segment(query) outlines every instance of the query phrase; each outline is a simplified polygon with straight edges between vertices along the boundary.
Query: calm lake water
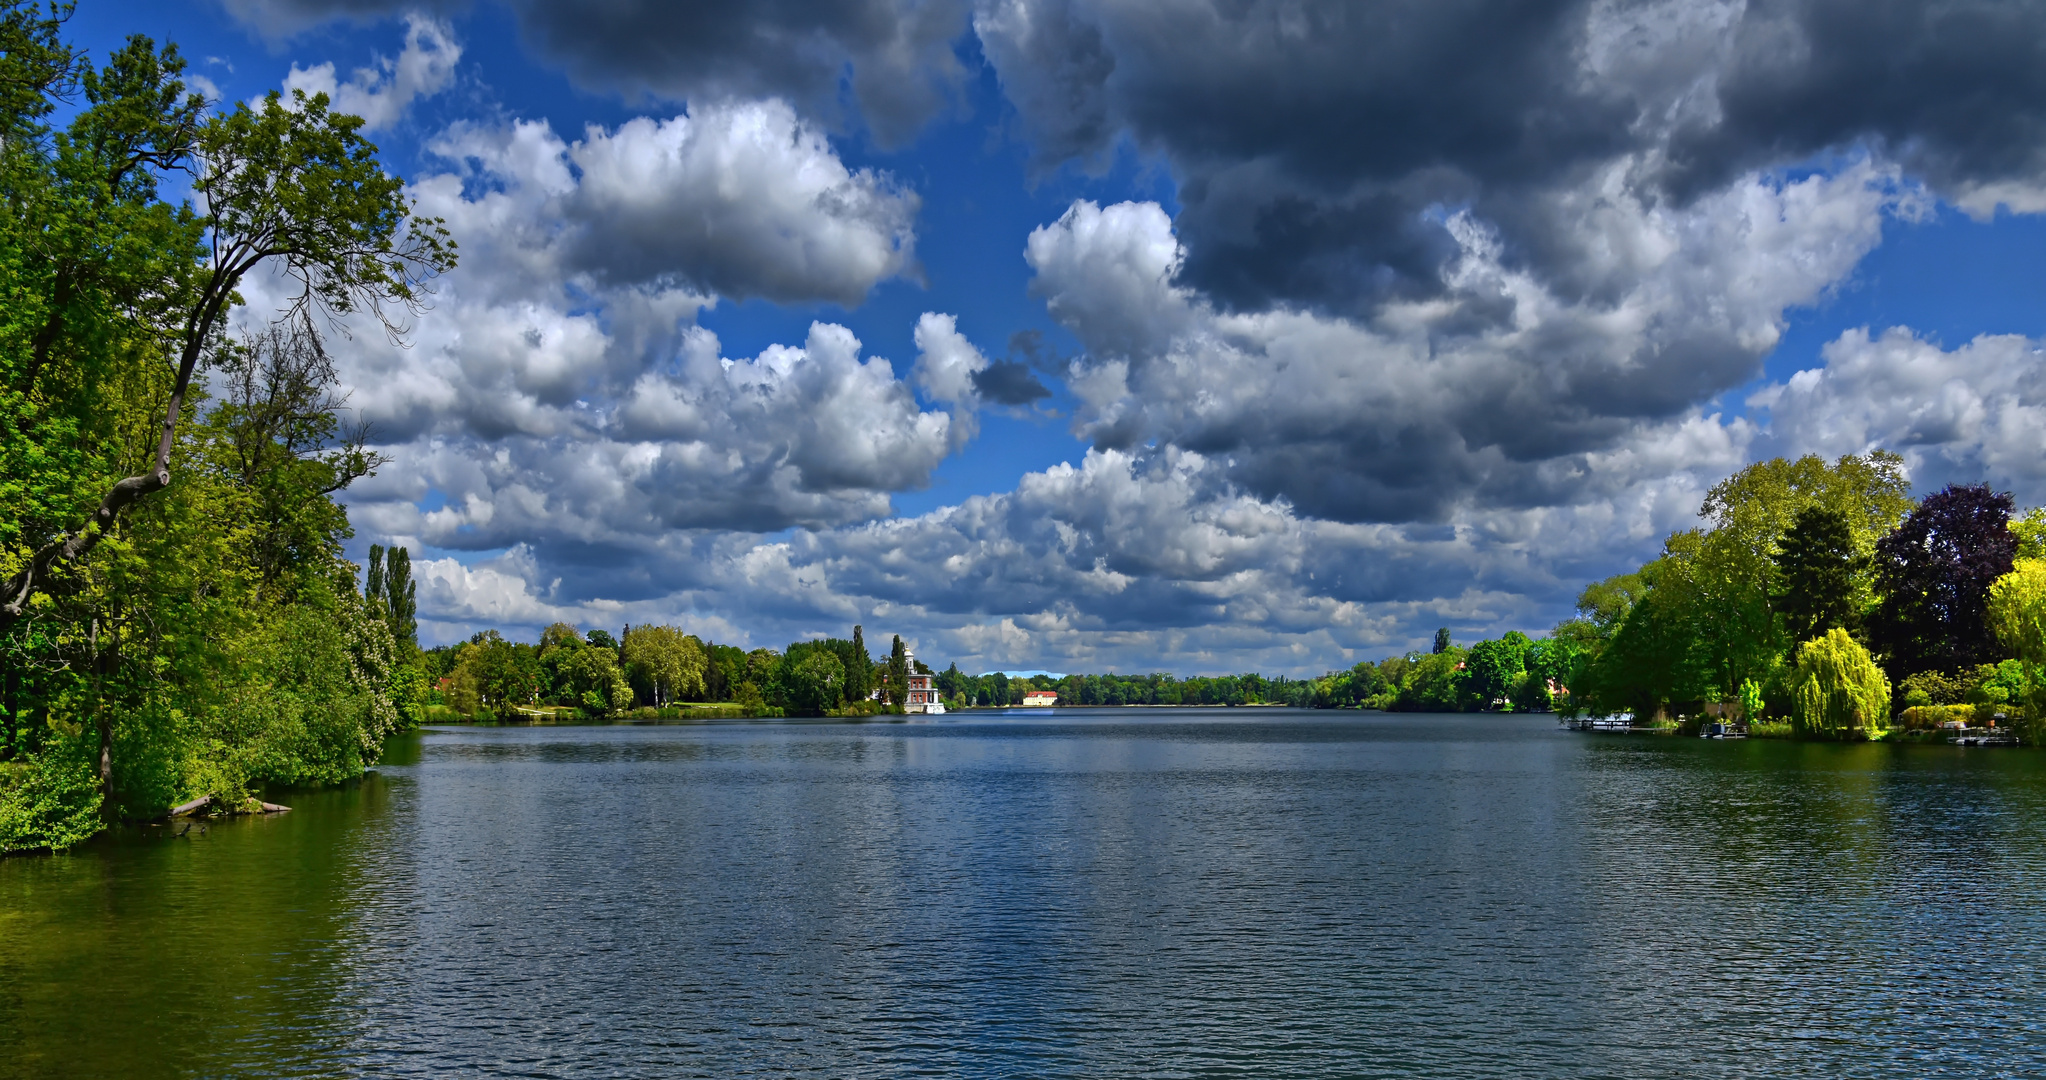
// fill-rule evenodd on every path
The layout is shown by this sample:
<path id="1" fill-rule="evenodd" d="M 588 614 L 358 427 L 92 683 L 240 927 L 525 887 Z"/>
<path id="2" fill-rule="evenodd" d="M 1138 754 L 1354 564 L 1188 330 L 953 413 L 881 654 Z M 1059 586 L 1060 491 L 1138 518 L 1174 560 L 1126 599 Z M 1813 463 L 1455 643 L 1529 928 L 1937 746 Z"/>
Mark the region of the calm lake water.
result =
<path id="1" fill-rule="evenodd" d="M 109 836 L 65 857 L 0 860 L 0 1075 L 28 1077 L 1447 1076 L 1690 1077 L 2039 1075 L 2046 1061 L 2046 752 L 1824 745 L 1566 734 L 1549 718 L 1346 715 L 1236 709 L 947 716 L 931 723 L 457 728 L 408 735 L 374 776 L 345 790 L 294 794 L 289 815 Z"/>

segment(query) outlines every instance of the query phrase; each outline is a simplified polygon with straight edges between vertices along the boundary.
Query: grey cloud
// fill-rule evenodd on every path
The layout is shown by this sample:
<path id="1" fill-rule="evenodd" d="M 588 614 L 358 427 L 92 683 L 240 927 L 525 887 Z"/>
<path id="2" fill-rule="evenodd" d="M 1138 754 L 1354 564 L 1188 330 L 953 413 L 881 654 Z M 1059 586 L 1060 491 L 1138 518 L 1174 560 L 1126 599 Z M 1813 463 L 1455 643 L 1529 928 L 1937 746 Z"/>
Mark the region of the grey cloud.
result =
<path id="1" fill-rule="evenodd" d="M 977 393 L 984 399 L 1001 405 L 1022 406 L 1051 395 L 1027 363 L 1005 360 L 992 362 L 988 367 L 970 376 Z"/>
<path id="2" fill-rule="evenodd" d="M 784 96 L 801 103 L 811 115 L 834 115 L 844 78 L 860 103 L 862 116 L 885 143 L 902 142 L 949 103 L 964 73 L 951 48 L 967 27 L 967 8 L 956 0 L 780 0 L 739 4 L 705 0 L 632 0 L 596 5 L 565 0 L 516 0 L 523 35 L 536 51 L 562 64 L 581 85 L 681 100 L 728 96 Z"/>
<path id="3" fill-rule="evenodd" d="M 1695 410 L 1699 403 L 1748 379 L 1783 331 L 1785 308 L 1813 300 L 1877 243 L 1885 213 L 1908 198 L 1890 175 L 1865 163 L 1834 174 L 1785 184 L 1756 178 L 1680 211 L 1617 199 L 1593 200 L 1578 225 L 1632 280 L 1608 303 L 1563 296 L 1504 258 L 1497 233 L 1466 212 L 1444 223 L 1460 252 L 1443 274 L 1451 299 L 1387 304 L 1370 320 L 1288 309 L 1230 314 L 1168 274 L 1179 258 L 1169 221 L 1155 204 L 1075 205 L 1058 221 L 1033 232 L 1025 249 L 1048 307 L 1091 351 L 1066 380 L 1080 403 L 1075 431 L 1103 449 L 1170 443 L 1215 459 L 1234 483 L 1310 515 L 1341 521 L 1442 521 L 1468 508 L 1534 508 L 1607 498 L 1590 463 Z M 1499 304 L 1504 317 L 1471 321 L 1462 300 Z"/>
<path id="4" fill-rule="evenodd" d="M 1178 179 L 1185 257 L 1176 277 L 1226 310 L 1261 311 L 1280 304 L 1369 317 L 1381 304 L 1445 295 L 1442 271 L 1458 254 L 1442 223 L 1461 208 L 1499 227 L 1506 261 L 1532 270 L 1559 293 L 1597 301 L 1613 283 L 1588 270 L 1569 199 L 1618 164 L 1629 197 L 1680 206 L 1723 189 L 1751 170 L 1798 164 L 1820 154 L 1872 149 L 1973 211 L 2046 209 L 2046 8 L 2037 3 L 1814 0 L 1745 4 L 1707 0 L 1550 0 L 1542 3 L 1412 0 L 1370 4 L 1277 0 L 1147 5 L 1071 0 L 983 0 L 974 24 L 1039 153 L 1051 160 L 1093 161 L 1123 138 L 1166 161 Z"/>
<path id="5" fill-rule="evenodd" d="M 468 7 L 466 0 L 294 0 L 222 0 L 223 7 L 238 21 L 273 39 L 287 37 L 328 22 L 340 20 L 368 22 L 410 11 L 449 13 Z"/>
<path id="6" fill-rule="evenodd" d="M 668 280 L 737 299 L 762 297 L 784 303 L 826 299 L 854 308 L 878 281 L 913 269 L 917 195 L 872 170 L 851 171 L 841 164 L 821 132 L 801 121 L 782 101 L 710 103 L 670 120 L 634 119 L 612 133 L 593 128 L 565 152 L 581 174 L 573 193 L 561 199 L 561 212 L 578 231 L 566 253 L 569 268 L 589 272 L 604 281 L 634 284 Z"/>
<path id="7" fill-rule="evenodd" d="M 628 100 L 656 99 L 694 103 L 736 97 L 780 97 L 798 103 L 810 117 L 840 117 L 841 85 L 848 85 L 864 121 L 884 145 L 900 144 L 955 101 L 965 73 L 952 48 L 967 30 L 968 9 L 963 0 L 768 0 L 743 4 L 707 0 L 618 0 L 604 4 L 569 0 L 507 0 L 530 49 L 562 67 L 583 88 L 622 93 Z M 368 20 L 422 7 L 408 0 L 224 0 L 232 15 L 270 36 L 285 36 L 333 19 Z M 454 0 L 423 5 L 442 11 L 470 6 Z"/>
<path id="8" fill-rule="evenodd" d="M 1985 182 L 2046 180 L 2046 3 L 1969 0 L 1779 0 L 1749 5 L 1733 36 L 1731 54 L 1719 76 L 1716 120 L 1681 126 L 1671 143 L 1665 182 L 1679 197 L 1716 187 L 1745 168 L 1799 159 L 1862 139 L 1879 144 L 1945 193 L 1959 194 Z"/>
<path id="9" fill-rule="evenodd" d="M 1169 448 L 1139 453 L 1109 451 L 1024 477 L 1015 490 L 921 515 L 767 539 L 731 534 L 642 534 L 612 549 L 548 541 L 473 570 L 438 562 L 431 605 L 422 590 L 422 611 L 452 628 L 505 611 L 534 627 L 558 617 L 598 626 L 654 618 L 727 628 L 722 639 L 773 646 L 854 623 L 906 635 L 926 657 L 967 667 L 1009 667 L 1022 658 L 1076 670 L 1264 670 L 1302 675 L 1403 651 L 1446 623 L 1472 634 L 1545 627 L 1566 612 L 1585 574 L 1601 575 L 1652 551 L 1666 531 L 1691 521 L 1705 486 L 1729 465 L 1721 459 L 1670 469 L 1615 457 L 1592 465 L 1611 474 L 1614 498 L 1575 507 L 1463 514 L 1447 527 L 1346 525 L 1310 519 L 1232 487 L 1219 461 Z"/>

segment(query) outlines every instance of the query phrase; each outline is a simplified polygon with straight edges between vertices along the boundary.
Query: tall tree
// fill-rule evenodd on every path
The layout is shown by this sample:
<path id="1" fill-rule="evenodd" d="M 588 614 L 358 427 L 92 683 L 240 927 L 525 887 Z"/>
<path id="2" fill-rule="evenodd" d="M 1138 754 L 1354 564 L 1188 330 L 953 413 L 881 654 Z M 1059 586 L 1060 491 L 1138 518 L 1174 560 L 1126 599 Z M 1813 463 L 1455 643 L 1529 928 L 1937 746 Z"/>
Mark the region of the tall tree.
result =
<path id="1" fill-rule="evenodd" d="M 1450 650 L 1453 644 L 1450 630 L 1445 627 L 1437 629 L 1434 637 L 1432 653 L 1441 654 Z"/>
<path id="2" fill-rule="evenodd" d="M 1875 575 L 1881 599 L 1870 625 L 1870 637 L 1883 655 L 1893 685 L 1922 670 L 1958 671 L 2004 657 L 1987 618 L 1986 603 L 1991 584 L 2012 570 L 2018 542 L 2008 525 L 2014 504 L 2010 494 L 1993 492 L 1987 485 L 1950 486 L 1930 496 L 1876 545 Z"/>
<path id="3" fill-rule="evenodd" d="M 417 651 L 416 597 L 417 585 L 411 576 L 409 549 L 397 545 L 388 550 L 384 597 L 392 636 L 402 657 L 409 657 Z"/>
<path id="4" fill-rule="evenodd" d="M 369 550 L 367 565 L 365 573 L 364 596 L 373 612 L 383 613 L 385 601 L 385 584 L 384 551 L 382 545 L 372 544 Z"/>
<path id="5" fill-rule="evenodd" d="M 845 666 L 845 695 L 848 702 L 864 701 L 873 689 L 872 680 L 873 664 L 865 646 L 862 625 L 855 624 L 851 653 Z"/>
<path id="6" fill-rule="evenodd" d="M 1859 620 L 1856 602 L 1857 580 L 1867 560 L 1857 551 L 1847 518 L 1835 510 L 1814 504 L 1800 510 L 1773 553 L 1777 587 L 1770 595 L 1792 641 L 1801 644 L 1835 628 L 1854 630 Z"/>
<path id="7" fill-rule="evenodd" d="M 899 707 L 907 702 L 909 671 L 906 646 L 898 634 L 893 639 L 888 665 L 887 682 L 887 694 L 890 705 Z"/>
<path id="8" fill-rule="evenodd" d="M 1518 703 L 1511 700 L 1525 678 L 1529 639 L 1517 631 L 1511 631 L 1501 639 L 1482 641 L 1470 649 L 1466 657 L 1466 692 L 1473 697 L 1478 708 L 1489 709 L 1498 704 L 1510 709 Z"/>
<path id="9" fill-rule="evenodd" d="M 337 557 L 348 519 L 330 495 L 365 470 L 338 429 L 332 375 L 311 320 L 368 311 L 393 334 L 429 278 L 453 263 L 437 224 L 410 220 L 401 182 L 380 169 L 356 119 L 329 115 L 323 98 L 216 110 L 184 88 L 178 51 L 133 37 L 97 69 L 57 43 L 63 10 L 0 0 L 0 289 L 7 297 L 0 339 L 0 638 L 12 668 L 35 676 L 0 685 L 0 759 L 67 771 L 96 758 L 98 806 L 107 814 L 154 813 L 197 792 L 245 805 L 251 783 L 335 777 L 372 759 L 394 716 L 388 627 L 370 612 Z M 230 339 L 227 317 L 248 274 L 272 272 L 299 287 L 274 333 Z M 0 848 L 69 832 L 38 808 L 16 816 L 14 792 L 0 790 Z M 62 132 L 44 126 L 60 94 L 73 113 Z M 193 197 L 174 202 L 159 191 L 165 180 Z M 71 731 L 65 715 L 89 720 L 89 734 Z"/>
<path id="10" fill-rule="evenodd" d="M 1777 542 L 1807 507 L 1818 506 L 1837 514 L 1846 522 L 1856 554 L 1865 555 L 1912 505 L 1901 457 L 1878 449 L 1865 455 L 1846 455 L 1830 463 L 1814 455 L 1792 460 L 1778 458 L 1752 464 L 1709 490 L 1699 513 L 1713 525 L 1701 538 L 1688 575 L 1699 610 L 1710 615 L 1695 622 L 1701 660 L 1708 666 L 1708 697 L 1721 701 L 1737 701 L 1740 688 L 1747 680 L 1770 682 L 1780 678 L 1796 642 L 1787 638 L 1775 604 Z M 1857 609 L 1869 600 L 1864 575 L 1855 575 Z"/>
<path id="11" fill-rule="evenodd" d="M 193 377 L 216 343 L 243 280 L 260 268 L 271 269 L 295 286 L 287 317 L 370 315 L 394 338 L 405 333 L 404 313 L 417 310 L 430 278 L 454 266 L 453 244 L 439 222 L 410 218 L 401 180 L 382 171 L 373 146 L 360 137 L 361 118 L 329 113 L 327 97 L 294 91 L 290 103 L 273 91 L 257 109 L 244 104 L 205 119 L 203 99 L 183 93 L 182 60 L 137 38 L 101 76 L 87 75 L 89 108 L 64 146 L 91 147 L 92 182 L 148 209 L 156 205 L 154 173 L 189 168 L 202 212 L 166 211 L 172 221 L 197 225 L 198 259 L 165 267 L 159 283 L 165 347 L 173 372 L 149 469 L 108 486 L 86 523 L 73 525 L 41 546 L 0 588 L 0 629 L 20 618 L 49 575 L 92 551 L 133 504 L 170 486 L 179 425 L 186 415 Z M 125 220 L 120 214 L 87 223 L 77 242 L 119 252 L 122 237 L 104 232 Z M 55 267 L 50 286 L 61 294 L 69 282 L 98 269 L 82 256 L 76 269 Z M 53 340 L 70 330 L 66 308 L 53 297 L 46 319 Z"/>

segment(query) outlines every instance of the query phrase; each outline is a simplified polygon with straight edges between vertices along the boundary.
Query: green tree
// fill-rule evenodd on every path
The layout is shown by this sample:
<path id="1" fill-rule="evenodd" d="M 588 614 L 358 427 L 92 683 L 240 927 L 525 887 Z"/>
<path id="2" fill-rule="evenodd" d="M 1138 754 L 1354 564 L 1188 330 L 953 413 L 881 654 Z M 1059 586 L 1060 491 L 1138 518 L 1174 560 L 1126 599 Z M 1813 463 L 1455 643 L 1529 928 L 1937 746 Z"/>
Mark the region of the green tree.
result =
<path id="1" fill-rule="evenodd" d="M 821 715 L 837 707 L 843 695 L 845 679 L 844 667 L 835 653 L 827 650 L 812 650 L 801 656 L 788 677 L 790 702 L 793 708 L 809 715 Z"/>
<path id="2" fill-rule="evenodd" d="M 2008 527 L 2017 540 L 2017 549 L 2014 557 L 2022 559 L 2046 559 L 2046 508 L 2036 507 L 2027 510 L 2020 516 L 2012 519 Z"/>
<path id="3" fill-rule="evenodd" d="M 1466 650 L 1452 644 L 1446 651 L 1420 657 L 1404 667 L 1395 708 L 1408 711 L 1445 712 L 1464 711 L 1473 700 L 1468 692 L 1465 666 Z"/>
<path id="4" fill-rule="evenodd" d="M 1837 627 L 1852 631 L 1858 623 L 1857 594 L 1867 559 L 1856 549 L 1847 518 L 1836 510 L 1813 504 L 1799 510 L 1790 528 L 1783 533 L 1773 557 L 1776 573 L 1776 587 L 1770 596 L 1789 633 L 1796 641 L 1807 641 Z"/>
<path id="5" fill-rule="evenodd" d="M 454 266 L 453 246 L 439 222 L 410 218 L 400 180 L 383 172 L 360 132 L 361 118 L 329 113 L 327 97 L 294 92 L 289 106 L 273 91 L 258 110 L 242 104 L 200 123 L 205 102 L 196 95 L 181 96 L 182 60 L 137 38 L 102 77 L 87 73 L 89 107 L 63 147 L 90 147 L 92 181 L 153 203 L 156 187 L 146 170 L 192 168 L 192 190 L 205 213 L 169 213 L 191 239 L 201 239 L 198 262 L 166 267 L 158 287 L 177 300 L 162 311 L 175 366 L 151 468 L 109 486 L 90 518 L 46 542 L 0 587 L 0 630 L 21 617 L 49 574 L 92 551 L 133 504 L 170 486 L 180 421 L 186 416 L 194 377 L 210 349 L 244 278 L 269 266 L 297 287 L 288 317 L 371 315 L 394 337 L 405 332 L 402 313 L 417 310 L 430 278 Z M 92 269 L 55 267 L 53 288 Z M 64 308 L 52 304 L 53 337 L 63 333 Z M 116 251 L 125 246 L 117 236 L 86 237 Z M 123 221 L 123 215 L 107 215 L 101 227 Z"/>
<path id="6" fill-rule="evenodd" d="M 1699 513 L 1714 525 L 1702 536 L 1690 558 L 1689 585 L 1700 618 L 1695 623 L 1700 662 L 1705 665 L 1709 682 L 1703 689 L 1707 700 L 1734 701 L 1743 682 L 1751 678 L 1768 683 L 1778 678 L 1796 640 L 1785 633 L 1775 602 L 1779 540 L 1807 507 L 1818 507 L 1838 515 L 1847 525 L 1856 557 L 1863 558 L 1912 505 L 1901 457 L 1879 449 L 1864 455 L 1846 455 L 1831 463 L 1812 455 L 1793 461 L 1779 458 L 1753 464 L 1711 489 Z M 1867 573 L 1856 572 L 1853 608 L 1859 611 L 1874 602 Z"/>
<path id="7" fill-rule="evenodd" d="M 1434 654 L 1442 654 L 1448 652 L 1453 646 L 1450 630 L 1445 627 L 1438 629 L 1435 634 L 1432 650 Z"/>
<path id="8" fill-rule="evenodd" d="M 842 657 L 846 672 L 845 696 L 849 702 L 864 701 L 873 689 L 873 663 L 864 643 L 863 626 L 855 625 L 853 635 L 848 654 Z"/>
<path id="9" fill-rule="evenodd" d="M 409 549 L 402 547 L 394 547 L 389 550 L 385 583 L 385 604 L 389 627 L 402 659 L 408 660 L 418 652 L 416 610 L 417 583 L 412 579 Z"/>
<path id="10" fill-rule="evenodd" d="M 623 670 L 618 665 L 615 653 L 608 649 L 585 647 L 570 651 L 563 669 L 569 700 L 591 714 L 600 715 L 624 712 L 633 705 L 633 689 Z"/>
<path id="11" fill-rule="evenodd" d="M 388 624 L 364 602 L 339 551 L 350 525 L 332 496 L 375 464 L 339 422 L 332 371 L 313 331 L 313 316 L 365 313 L 394 332 L 427 279 L 453 264 L 437 225 L 411 221 L 400 181 L 383 173 L 353 118 L 328 116 L 324 100 L 213 111 L 183 88 L 178 53 L 135 37 L 96 68 L 60 44 L 61 14 L 0 2 L 0 278 L 0 502 L 0 732 L 0 772 L 48 778 L 39 795 L 0 794 L 0 850 L 76 836 L 94 826 L 44 815 L 86 813 L 66 780 L 81 761 L 98 779 L 94 813 L 150 816 L 196 792 L 227 806 L 246 801 L 252 784 L 332 779 L 364 766 L 423 680 L 394 664 Z M 298 285 L 297 302 L 273 328 L 231 338 L 224 318 L 247 274 L 275 272 Z M 77 95 L 63 131 L 46 127 L 55 95 Z M 164 177 L 196 198 L 175 205 L 158 192 Z"/>
<path id="12" fill-rule="evenodd" d="M 2041 667 L 2046 665 L 2046 558 L 2018 558 L 2012 572 L 1997 579 L 1990 588 L 1987 606 L 1988 621 L 1999 639 L 2015 656 L 2020 665 L 2025 707 L 2024 728 L 2028 741 L 2037 743 L 2046 735 L 2046 687 L 2042 687 Z"/>
<path id="13" fill-rule="evenodd" d="M 1596 714 L 1630 712 L 1643 718 L 1685 708 L 1711 698 L 1715 681 L 1714 664 L 1699 624 L 1707 617 L 1695 578 L 1703 536 L 1695 531 L 1674 534 L 1666 544 L 1663 557 L 1641 569 L 1642 591 L 1602 649 L 1584 666 L 1571 690 L 1580 707 Z"/>
<path id="14" fill-rule="evenodd" d="M 893 637 L 886 679 L 887 698 L 890 706 L 899 711 L 907 699 L 909 671 L 906 646 L 898 635 Z M 1007 680 L 1005 676 L 1001 678 L 1004 700 L 995 703 L 1006 706 Z"/>
<path id="15" fill-rule="evenodd" d="M 620 655 L 628 678 L 651 705 L 661 708 L 676 700 L 700 700 L 704 692 L 707 656 L 699 639 L 671 626 L 640 626 L 628 628 Z"/>
<path id="16" fill-rule="evenodd" d="M 1840 739 L 1880 738 L 1887 731 L 1891 691 L 1889 681 L 1865 648 L 1842 629 L 1834 628 L 1800 646 L 1791 687 L 1793 725 L 1802 734 Z"/>
<path id="17" fill-rule="evenodd" d="M 1466 658 L 1466 691 L 1481 709 L 1499 708 L 1510 711 L 1517 704 L 1513 699 L 1525 680 L 1528 649 L 1531 643 L 1527 637 L 1514 630 L 1500 639 L 1479 642 L 1470 649 Z"/>

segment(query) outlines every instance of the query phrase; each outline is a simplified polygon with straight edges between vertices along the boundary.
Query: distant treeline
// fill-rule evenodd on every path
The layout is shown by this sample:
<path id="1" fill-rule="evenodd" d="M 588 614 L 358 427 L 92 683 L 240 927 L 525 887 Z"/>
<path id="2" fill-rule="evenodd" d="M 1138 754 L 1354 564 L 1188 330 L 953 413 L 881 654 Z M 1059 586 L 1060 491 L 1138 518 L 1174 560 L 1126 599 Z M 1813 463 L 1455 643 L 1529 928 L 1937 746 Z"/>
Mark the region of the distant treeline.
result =
<path id="1" fill-rule="evenodd" d="M 902 711 L 912 666 L 926 675 L 930 669 L 908 658 L 903 642 L 896 636 L 888 655 L 878 660 L 867 653 L 862 626 L 854 626 L 852 638 L 793 642 L 786 650 L 748 649 L 708 642 L 668 625 L 625 626 L 617 637 L 602 629 L 585 633 L 563 622 L 546 627 L 537 643 L 510 642 L 495 630 L 481 632 L 466 642 L 425 650 L 428 718 L 502 719 L 543 709 L 583 717 L 680 716 L 703 704 L 726 704 L 738 715 L 866 715 Z"/>
<path id="2" fill-rule="evenodd" d="M 785 650 L 747 649 L 703 640 L 669 625 L 626 626 L 618 635 L 557 623 L 545 629 L 536 643 L 514 642 L 494 630 L 423 652 L 425 717 L 493 720 L 542 711 L 590 718 L 688 716 L 715 704 L 736 715 L 869 715 L 901 711 L 911 671 L 932 676 L 932 685 L 949 709 L 1017 706 L 1034 689 L 1058 692 L 1061 705 L 1165 705 L 1330 704 L 1325 679 L 1311 682 L 1254 674 L 1180 678 L 1165 674 L 1008 677 L 1005 673 L 965 674 L 954 664 L 941 672 L 909 657 L 899 636 L 884 657 L 869 656 L 861 625 L 846 639 L 831 638 L 791 643 Z M 1348 694 L 1350 674 L 1342 674 L 1338 694 Z"/>

